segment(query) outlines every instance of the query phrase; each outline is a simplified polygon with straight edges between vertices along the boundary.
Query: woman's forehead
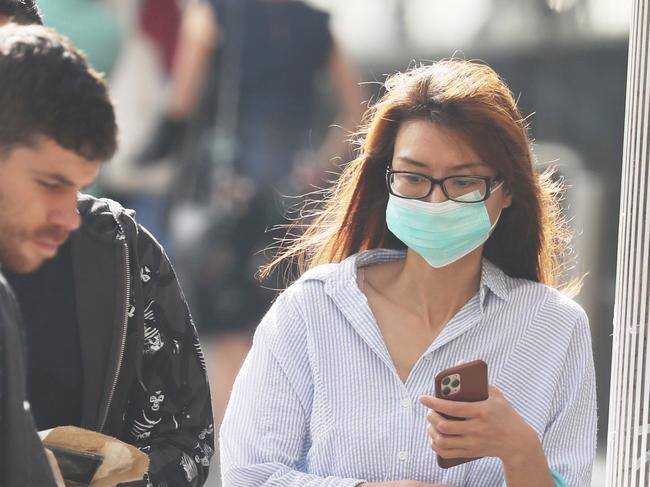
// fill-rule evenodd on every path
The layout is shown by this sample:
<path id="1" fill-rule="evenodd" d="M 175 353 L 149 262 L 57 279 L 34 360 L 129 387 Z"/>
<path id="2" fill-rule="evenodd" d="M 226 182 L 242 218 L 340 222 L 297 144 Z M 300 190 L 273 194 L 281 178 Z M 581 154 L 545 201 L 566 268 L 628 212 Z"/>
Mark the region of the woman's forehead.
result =
<path id="1" fill-rule="evenodd" d="M 419 167 L 423 169 L 445 168 L 454 169 L 466 169 L 481 166 L 487 166 L 478 153 L 465 140 L 463 136 L 454 130 L 426 120 L 412 120 L 401 124 L 396 136 L 393 154 L 393 164 L 400 162 L 413 167 Z"/>

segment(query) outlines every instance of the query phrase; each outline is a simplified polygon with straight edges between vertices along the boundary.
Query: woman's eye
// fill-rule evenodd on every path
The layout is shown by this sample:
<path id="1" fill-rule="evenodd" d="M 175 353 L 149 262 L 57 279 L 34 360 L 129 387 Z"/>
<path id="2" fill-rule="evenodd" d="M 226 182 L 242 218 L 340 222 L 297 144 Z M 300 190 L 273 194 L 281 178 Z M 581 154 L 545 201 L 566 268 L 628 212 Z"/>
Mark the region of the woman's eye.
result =
<path id="1" fill-rule="evenodd" d="M 423 182 L 424 178 L 420 176 L 416 175 L 405 175 L 404 180 L 405 178 L 405 181 L 411 184 L 419 184 Z"/>
<path id="2" fill-rule="evenodd" d="M 468 187 L 477 184 L 477 180 L 472 178 L 465 178 L 467 179 L 461 178 L 456 178 L 452 180 L 453 184 L 457 187 Z"/>

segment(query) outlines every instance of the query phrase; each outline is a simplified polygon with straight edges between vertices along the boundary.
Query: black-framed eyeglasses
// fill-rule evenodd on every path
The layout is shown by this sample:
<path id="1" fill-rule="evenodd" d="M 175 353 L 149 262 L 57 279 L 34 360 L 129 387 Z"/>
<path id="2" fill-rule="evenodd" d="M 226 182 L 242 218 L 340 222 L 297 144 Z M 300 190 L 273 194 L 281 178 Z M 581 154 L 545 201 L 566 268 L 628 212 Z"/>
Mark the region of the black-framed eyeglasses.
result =
<path id="1" fill-rule="evenodd" d="M 491 192 L 501 179 L 488 176 L 451 175 L 441 179 L 436 179 L 427 175 L 408 171 L 396 171 L 388 168 L 386 174 L 387 188 L 392 195 L 407 199 L 423 199 L 429 197 L 436 185 L 440 185 L 443 193 L 449 200 L 464 203 L 476 203 L 484 201 L 489 198 Z"/>

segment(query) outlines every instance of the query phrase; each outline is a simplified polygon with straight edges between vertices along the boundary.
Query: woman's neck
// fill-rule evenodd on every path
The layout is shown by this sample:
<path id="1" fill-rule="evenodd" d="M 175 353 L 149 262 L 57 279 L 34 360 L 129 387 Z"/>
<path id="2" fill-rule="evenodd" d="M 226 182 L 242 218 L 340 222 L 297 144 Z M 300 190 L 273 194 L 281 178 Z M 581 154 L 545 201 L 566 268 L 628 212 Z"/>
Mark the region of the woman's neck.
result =
<path id="1" fill-rule="evenodd" d="M 442 268 L 433 268 L 421 257 L 416 253 L 409 250 L 405 259 L 386 267 L 381 274 L 375 276 L 375 287 L 383 288 L 384 292 L 419 316 L 433 327 L 437 327 L 447 322 L 475 295 L 479 288 L 481 276 L 481 261 L 482 247 L 456 262 Z"/>

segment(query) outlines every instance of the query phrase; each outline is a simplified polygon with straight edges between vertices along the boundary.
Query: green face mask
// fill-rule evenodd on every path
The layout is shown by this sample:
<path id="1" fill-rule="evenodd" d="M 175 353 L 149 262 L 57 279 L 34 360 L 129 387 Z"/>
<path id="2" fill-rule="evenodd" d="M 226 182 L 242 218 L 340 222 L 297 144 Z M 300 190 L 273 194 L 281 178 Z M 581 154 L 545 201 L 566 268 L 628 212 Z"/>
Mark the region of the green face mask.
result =
<path id="1" fill-rule="evenodd" d="M 418 253 L 434 268 L 444 267 L 460 259 L 480 246 L 488 239 L 498 220 L 492 226 L 485 203 L 462 203 L 449 200 L 442 203 L 434 203 L 400 198 L 391 194 L 386 208 L 386 219 L 389 230 L 408 247 Z"/>

